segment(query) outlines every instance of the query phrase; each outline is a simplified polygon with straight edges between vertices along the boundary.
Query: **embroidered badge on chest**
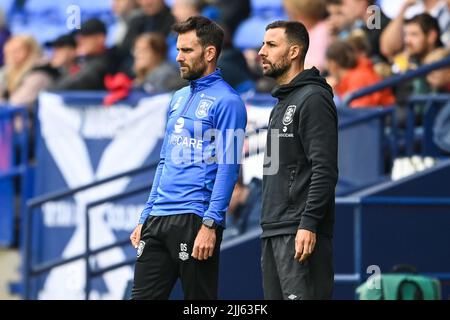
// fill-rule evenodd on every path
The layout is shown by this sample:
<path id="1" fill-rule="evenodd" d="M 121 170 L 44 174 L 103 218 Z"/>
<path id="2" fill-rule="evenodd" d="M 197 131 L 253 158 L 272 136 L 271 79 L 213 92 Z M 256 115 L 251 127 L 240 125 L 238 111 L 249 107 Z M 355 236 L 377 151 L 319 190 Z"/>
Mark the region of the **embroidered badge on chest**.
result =
<path id="1" fill-rule="evenodd" d="M 209 110 L 213 103 L 212 101 L 204 99 L 203 99 L 201 100 L 200 100 L 199 104 L 197 107 L 195 114 L 197 118 L 204 118 L 208 116 L 208 114 Z"/>
<path id="2" fill-rule="evenodd" d="M 296 109 L 296 105 L 292 105 L 288 106 L 285 113 L 283 117 L 283 125 L 287 126 L 293 122 L 294 114 Z"/>

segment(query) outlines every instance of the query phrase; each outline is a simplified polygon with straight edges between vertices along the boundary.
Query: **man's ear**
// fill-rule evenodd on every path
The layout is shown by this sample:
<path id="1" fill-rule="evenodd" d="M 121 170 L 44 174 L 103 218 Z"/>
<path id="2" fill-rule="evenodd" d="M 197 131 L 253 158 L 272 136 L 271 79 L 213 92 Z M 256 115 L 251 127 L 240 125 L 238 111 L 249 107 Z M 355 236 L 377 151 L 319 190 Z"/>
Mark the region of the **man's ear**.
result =
<path id="1" fill-rule="evenodd" d="M 209 62 L 213 61 L 217 56 L 217 51 L 215 47 L 213 46 L 207 46 L 205 49 L 205 59 Z"/>
<path id="2" fill-rule="evenodd" d="M 301 53 L 302 47 L 298 45 L 295 45 L 291 46 L 289 51 L 289 55 L 292 61 L 293 60 L 298 59 Z"/>
<path id="3" fill-rule="evenodd" d="M 434 47 L 436 43 L 439 36 L 439 34 L 435 31 L 437 30 L 430 30 L 430 31 L 427 36 L 428 43 L 429 45 Z"/>

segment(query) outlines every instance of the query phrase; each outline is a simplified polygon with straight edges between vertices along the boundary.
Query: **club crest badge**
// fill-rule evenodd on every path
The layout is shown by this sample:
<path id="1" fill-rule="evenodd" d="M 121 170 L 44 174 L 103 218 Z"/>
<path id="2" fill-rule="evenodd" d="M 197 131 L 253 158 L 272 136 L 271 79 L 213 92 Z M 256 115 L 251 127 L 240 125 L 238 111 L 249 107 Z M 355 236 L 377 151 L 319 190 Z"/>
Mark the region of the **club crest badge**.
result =
<path id="1" fill-rule="evenodd" d="M 283 125 L 287 126 L 293 122 L 294 114 L 296 109 L 296 105 L 292 105 L 288 106 L 285 113 L 283 117 Z"/>
<path id="2" fill-rule="evenodd" d="M 212 101 L 204 99 L 203 99 L 201 100 L 200 100 L 199 104 L 197 107 L 195 114 L 197 118 L 204 118 L 208 116 L 208 114 L 209 110 L 213 103 Z"/>

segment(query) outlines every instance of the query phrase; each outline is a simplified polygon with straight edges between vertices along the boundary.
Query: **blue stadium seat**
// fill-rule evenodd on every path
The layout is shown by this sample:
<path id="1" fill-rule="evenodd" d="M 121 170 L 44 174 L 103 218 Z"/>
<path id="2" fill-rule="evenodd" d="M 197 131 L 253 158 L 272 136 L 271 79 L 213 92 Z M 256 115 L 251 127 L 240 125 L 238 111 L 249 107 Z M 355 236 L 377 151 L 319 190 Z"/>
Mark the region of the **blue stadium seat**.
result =
<path id="1" fill-rule="evenodd" d="M 253 13 L 258 12 L 269 9 L 274 10 L 278 10 L 278 9 L 283 7 L 283 5 L 282 0 L 251 0 L 251 6 Z"/>
<path id="2" fill-rule="evenodd" d="M 55 23 L 50 24 L 42 19 L 33 19 L 28 22 L 28 24 L 24 24 L 17 20 L 17 23 L 13 22 L 10 26 L 13 34 L 26 34 L 31 35 L 35 38 L 38 43 L 43 44 L 44 42 L 54 40 L 58 36 L 64 33 L 67 33 L 68 31 L 65 27 L 61 29 L 61 24 Z"/>
<path id="3" fill-rule="evenodd" d="M 54 11 L 65 12 L 65 8 L 69 5 L 67 0 L 56 1 L 52 0 L 27 0 L 25 4 L 25 7 L 28 13 L 37 14 L 45 12 Z"/>
<path id="4" fill-rule="evenodd" d="M 0 11 L 1 9 L 4 13 L 8 13 L 12 7 L 14 2 L 14 0 L 1 0 L 0 3 Z"/>
<path id="5" fill-rule="evenodd" d="M 166 5 L 170 7 L 172 6 L 175 0 L 165 0 Z"/>
<path id="6" fill-rule="evenodd" d="M 260 16 L 252 16 L 241 23 L 238 27 L 236 31 L 233 39 L 233 43 L 235 47 L 242 50 L 247 49 L 252 49 L 261 47 L 264 36 L 265 31 L 265 27 L 271 22 L 278 19 L 272 18 L 267 18 Z"/>
<path id="7" fill-rule="evenodd" d="M 71 0 L 70 3 L 73 4 L 80 6 L 81 7 L 83 11 L 94 12 L 100 12 L 111 11 L 111 0 L 94 0 L 96 1 L 88 0 Z"/>

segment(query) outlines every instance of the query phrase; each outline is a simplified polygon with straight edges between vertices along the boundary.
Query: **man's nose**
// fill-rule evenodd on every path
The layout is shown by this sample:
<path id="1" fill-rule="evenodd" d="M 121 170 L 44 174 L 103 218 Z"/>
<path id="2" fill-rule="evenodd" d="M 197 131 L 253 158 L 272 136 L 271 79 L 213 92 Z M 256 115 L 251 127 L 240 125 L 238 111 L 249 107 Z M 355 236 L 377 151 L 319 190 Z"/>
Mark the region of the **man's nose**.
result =
<path id="1" fill-rule="evenodd" d="M 263 47 L 259 50 L 258 55 L 261 56 L 266 56 L 266 53 L 264 47 Z"/>
<path id="2" fill-rule="evenodd" d="M 181 52 L 178 52 L 176 59 L 177 62 L 181 62 L 184 61 L 184 58 Z"/>

